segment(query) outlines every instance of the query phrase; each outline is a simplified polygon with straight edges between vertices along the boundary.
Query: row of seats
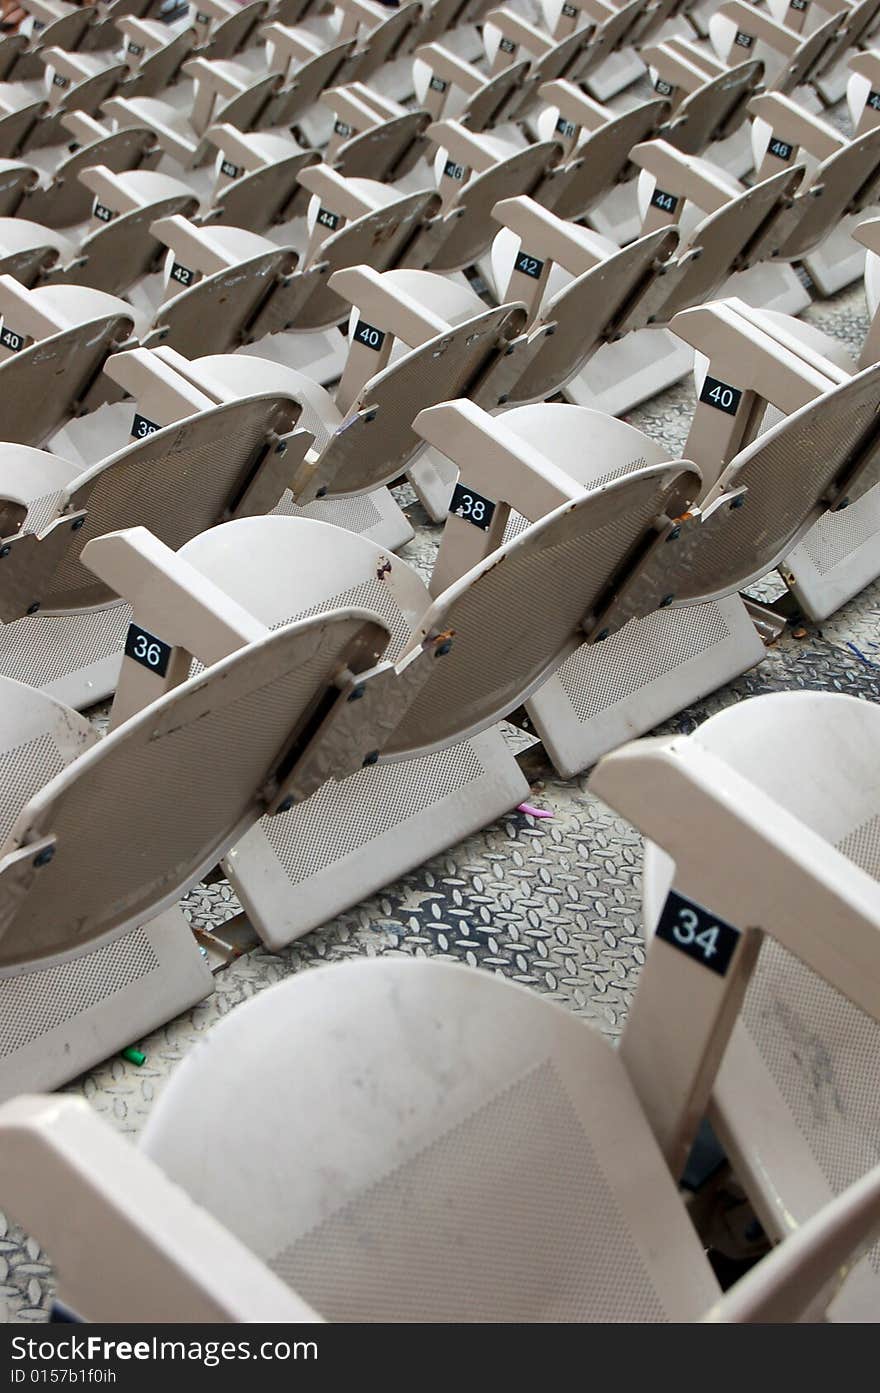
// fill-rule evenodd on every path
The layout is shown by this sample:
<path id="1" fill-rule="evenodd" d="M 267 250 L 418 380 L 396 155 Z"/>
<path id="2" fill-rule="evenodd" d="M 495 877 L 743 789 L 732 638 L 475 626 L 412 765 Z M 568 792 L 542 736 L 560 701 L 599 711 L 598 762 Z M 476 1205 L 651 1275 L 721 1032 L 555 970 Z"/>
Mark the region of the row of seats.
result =
<path id="1" fill-rule="evenodd" d="M 646 926 L 656 931 L 620 1053 L 552 1005 L 474 972 L 386 960 L 306 974 L 236 1012 L 174 1077 L 135 1159 L 77 1104 L 18 1099 L 0 1111 L 0 1194 L 50 1244 L 70 1306 L 86 1319 L 141 1319 L 380 1318 L 454 1318 L 476 1267 L 490 1318 L 601 1319 L 803 1319 L 829 1303 L 828 1283 L 880 1222 L 880 1179 L 869 1170 L 873 1112 L 855 1068 L 845 1130 L 819 1118 L 767 1022 L 781 990 L 824 1032 L 829 990 L 842 1051 L 868 1070 L 875 1042 L 876 783 L 863 767 L 873 708 L 841 698 L 784 697 L 729 710 L 692 739 L 619 748 L 763 660 L 766 618 L 742 592 L 776 571 L 807 619 L 823 620 L 879 576 L 877 331 L 871 326 L 859 361 L 796 316 L 811 300 L 865 275 L 870 309 L 880 297 L 880 219 L 870 217 L 880 173 L 875 0 L 794 15 L 742 4 L 433 5 L 206 3 L 170 27 L 125 0 L 84 12 L 57 0 L 26 0 L 31 20 L 0 44 L 0 673 L 6 789 L 2 813 L 0 988 L 7 1026 L 0 1097 L 55 1088 L 204 998 L 214 981 L 177 901 L 219 864 L 262 942 L 276 950 L 523 802 L 529 787 L 497 723 L 521 709 L 565 778 L 593 767 L 596 791 L 658 844 L 646 863 Z M 709 1099 L 720 1135 L 771 1238 L 801 1229 L 723 1297 L 675 1189 Z M 450 1171 L 497 1177 L 502 1162 L 555 1176 L 560 1228 L 535 1211 L 512 1262 L 505 1216 L 485 1186 L 448 1223 Z M 681 459 L 620 416 L 693 370 L 697 398 Z M 206 1180 L 206 1156 L 228 1153 L 229 1097 L 246 1096 L 240 1165 L 283 1144 L 290 1158 L 261 1189 Z M 397 554 L 413 531 L 393 492 L 404 478 L 443 531 L 429 581 Z M 876 1273 L 860 1266 L 834 1311 L 876 1317 Z M 77 1264 L 70 1205 L 107 1239 L 100 1264 Z M 781 730 L 801 723 L 815 764 L 773 759 Z M 81 711 L 111 697 L 110 733 L 101 739 Z M 851 135 L 818 113 L 847 93 Z M 255 1063 L 273 1049 L 285 1087 Z"/>

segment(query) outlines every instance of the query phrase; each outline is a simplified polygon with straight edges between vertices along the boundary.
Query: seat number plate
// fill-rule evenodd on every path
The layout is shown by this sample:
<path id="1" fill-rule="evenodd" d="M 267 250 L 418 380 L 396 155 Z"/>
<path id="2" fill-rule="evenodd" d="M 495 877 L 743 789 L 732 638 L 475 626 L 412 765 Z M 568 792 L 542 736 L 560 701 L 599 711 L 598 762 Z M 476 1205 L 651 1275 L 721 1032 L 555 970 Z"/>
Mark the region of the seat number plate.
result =
<path id="1" fill-rule="evenodd" d="M 465 168 L 463 165 L 454 163 L 452 160 L 447 160 L 444 167 L 444 176 L 448 177 L 454 180 L 459 181 L 464 178 Z"/>
<path id="2" fill-rule="evenodd" d="M 791 158 L 793 151 L 793 145 L 778 139 L 774 138 L 769 141 L 768 149 L 769 153 L 775 157 L 783 161 L 787 161 Z"/>
<path id="3" fill-rule="evenodd" d="M 575 123 L 564 118 L 565 117 L 561 117 L 557 120 L 555 130 L 562 135 L 567 138 L 574 136 L 577 128 Z"/>
<path id="4" fill-rule="evenodd" d="M 20 351 L 24 344 L 24 336 L 16 333 L 11 329 L 4 327 L 0 332 L 0 345 L 14 353 Z"/>
<path id="5" fill-rule="evenodd" d="M 517 45 L 508 38 L 502 37 L 499 43 L 499 47 L 501 51 L 510 54 L 515 52 Z"/>
<path id="6" fill-rule="evenodd" d="M 242 167 L 237 166 L 228 160 L 223 160 L 220 167 L 221 173 L 225 176 L 231 179 L 236 179 L 242 174 Z"/>
<path id="7" fill-rule="evenodd" d="M 354 332 L 354 340 L 377 352 L 381 349 L 386 336 L 384 332 L 361 320 Z"/>
<path id="8" fill-rule="evenodd" d="M 429 83 L 430 90 L 442 93 L 446 91 L 448 86 L 448 82 L 437 76 L 432 76 Z"/>
<path id="9" fill-rule="evenodd" d="M 672 213 L 676 210 L 679 201 L 678 197 L 669 193 L 656 188 L 650 200 L 651 206 L 655 206 L 665 212 Z"/>
<path id="10" fill-rule="evenodd" d="M 334 125 L 334 133 L 343 138 L 349 137 L 352 133 L 352 127 L 348 124 L 340 120 L 337 120 Z"/>
<path id="11" fill-rule="evenodd" d="M 525 253 L 520 253 L 517 257 L 515 265 L 515 270 L 535 279 L 539 279 L 544 267 L 544 261 L 535 258 Z"/>
<path id="12" fill-rule="evenodd" d="M 160 426 L 139 414 L 135 413 L 132 424 L 131 432 L 131 436 L 138 439 L 143 439 L 159 430 Z"/>
<path id="13" fill-rule="evenodd" d="M 124 649 L 125 655 L 157 675 L 165 676 L 172 650 L 171 646 L 163 642 L 155 636 L 132 623 L 128 630 Z"/>
<path id="14" fill-rule="evenodd" d="M 115 215 L 113 211 L 104 205 L 96 203 L 93 212 L 94 217 L 99 220 L 105 222 L 111 221 Z"/>
<path id="15" fill-rule="evenodd" d="M 179 263 L 174 262 L 171 269 L 170 277 L 185 287 L 189 287 L 192 283 L 194 278 L 194 271 L 186 267 Z"/>
<path id="16" fill-rule="evenodd" d="M 734 45 L 746 49 L 750 49 L 754 43 L 754 36 L 741 31 L 737 31 L 734 41 Z"/>
<path id="17" fill-rule="evenodd" d="M 459 483 L 454 489 L 449 510 L 450 515 L 462 518 L 482 530 L 488 530 L 495 512 L 496 504 L 473 490 Z"/>
<path id="18" fill-rule="evenodd" d="M 656 936 L 680 950 L 720 976 L 725 977 L 741 935 L 739 930 L 713 915 L 701 905 L 671 890 L 664 906 L 656 931 Z"/>
<path id="19" fill-rule="evenodd" d="M 708 375 L 706 375 L 700 395 L 699 401 L 731 415 L 736 415 L 742 396 L 742 391 Z"/>
<path id="20" fill-rule="evenodd" d="M 873 90 L 869 92 L 866 104 L 875 110 L 880 110 L 880 91 Z"/>
<path id="21" fill-rule="evenodd" d="M 339 220 L 339 216 L 324 208 L 319 208 L 317 216 L 317 222 L 331 230 L 335 230 L 338 226 Z"/>
<path id="22" fill-rule="evenodd" d="M 666 97 L 671 95 L 674 89 L 672 84 L 660 78 L 659 77 L 655 83 L 654 90 L 662 96 Z"/>

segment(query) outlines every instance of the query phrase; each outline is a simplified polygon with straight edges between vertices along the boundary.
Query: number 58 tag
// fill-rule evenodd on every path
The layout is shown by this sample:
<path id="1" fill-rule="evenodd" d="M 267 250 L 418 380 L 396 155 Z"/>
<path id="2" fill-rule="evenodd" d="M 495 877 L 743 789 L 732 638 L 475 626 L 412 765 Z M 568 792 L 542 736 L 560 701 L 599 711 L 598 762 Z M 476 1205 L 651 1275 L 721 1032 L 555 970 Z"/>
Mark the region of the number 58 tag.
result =
<path id="1" fill-rule="evenodd" d="M 656 936 L 682 951 L 721 976 L 725 976 L 741 935 L 739 930 L 716 916 L 702 906 L 670 889 L 656 929 Z"/>

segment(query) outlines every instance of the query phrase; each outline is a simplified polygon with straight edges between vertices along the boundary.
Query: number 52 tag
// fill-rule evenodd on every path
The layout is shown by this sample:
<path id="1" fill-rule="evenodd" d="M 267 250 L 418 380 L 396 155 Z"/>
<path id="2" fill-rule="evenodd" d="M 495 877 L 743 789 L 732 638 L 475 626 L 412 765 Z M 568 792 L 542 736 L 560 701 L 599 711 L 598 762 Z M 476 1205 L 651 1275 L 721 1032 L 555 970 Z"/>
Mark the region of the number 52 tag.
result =
<path id="1" fill-rule="evenodd" d="M 721 976 L 725 976 L 741 935 L 739 930 L 716 916 L 702 906 L 670 889 L 656 929 L 656 936 L 670 944 Z"/>

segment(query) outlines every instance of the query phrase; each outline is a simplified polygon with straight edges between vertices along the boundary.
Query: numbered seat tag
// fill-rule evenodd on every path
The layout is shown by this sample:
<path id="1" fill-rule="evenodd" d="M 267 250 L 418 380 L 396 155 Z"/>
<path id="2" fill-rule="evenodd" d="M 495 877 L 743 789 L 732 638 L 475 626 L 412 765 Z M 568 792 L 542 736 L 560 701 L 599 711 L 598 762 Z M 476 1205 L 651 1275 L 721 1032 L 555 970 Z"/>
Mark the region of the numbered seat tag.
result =
<path id="1" fill-rule="evenodd" d="M 544 261 L 532 257 L 525 253 L 521 252 L 517 257 L 515 264 L 515 269 L 520 272 L 534 279 L 539 279 L 545 265 Z"/>
<path id="2" fill-rule="evenodd" d="M 571 18 L 576 18 L 579 12 L 578 8 L 574 5 L 569 3 L 563 3 L 561 12 L 564 17 Z"/>
<path id="3" fill-rule="evenodd" d="M 318 209 L 317 222 L 331 230 L 335 230 L 338 226 L 340 217 L 324 207 Z"/>
<path id="4" fill-rule="evenodd" d="M 201 24 L 206 24 L 210 23 L 210 17 L 206 12 L 196 11 L 195 21 Z"/>
<path id="5" fill-rule="evenodd" d="M 105 223 L 111 221 L 115 215 L 113 211 L 104 205 L 96 202 L 93 212 L 93 216 L 97 219 Z"/>
<path id="6" fill-rule="evenodd" d="M 673 92 L 674 88 L 672 84 L 659 77 L 654 85 L 654 90 L 660 95 L 666 97 L 670 96 Z"/>
<path id="7" fill-rule="evenodd" d="M 789 8 L 797 12 L 804 12 L 807 10 L 810 0 L 790 0 Z"/>
<path id="8" fill-rule="evenodd" d="M 19 352 L 24 345 L 25 340 L 24 336 L 17 333 L 9 328 L 4 326 L 0 333 L 0 345 L 5 348 L 14 353 Z"/>
<path id="9" fill-rule="evenodd" d="M 779 139 L 774 138 L 769 141 L 768 152 L 774 157 L 787 162 L 791 158 L 794 148 L 792 144 L 783 141 Z"/>
<path id="10" fill-rule="evenodd" d="M 382 348 L 385 340 L 386 334 L 382 331 L 360 319 L 353 335 L 355 341 L 377 352 Z"/>
<path id="11" fill-rule="evenodd" d="M 679 197 L 658 188 L 656 188 L 650 200 L 651 206 L 655 206 L 665 212 L 672 213 L 675 211 L 679 202 Z"/>
<path id="12" fill-rule="evenodd" d="M 65 88 L 69 85 L 70 79 L 58 73 L 54 73 L 52 81 L 54 86 L 61 88 Z"/>
<path id="13" fill-rule="evenodd" d="M 242 167 L 236 165 L 228 160 L 224 159 L 221 163 L 220 170 L 223 175 L 231 179 L 237 179 L 243 171 Z"/>
<path id="14" fill-rule="evenodd" d="M 127 51 L 134 56 L 141 56 L 143 53 L 143 46 L 133 42 L 129 42 L 127 46 Z"/>
<path id="15" fill-rule="evenodd" d="M 340 120 L 337 120 L 334 125 L 333 129 L 335 134 L 343 138 L 349 137 L 352 133 L 352 127 L 348 124 Z"/>
<path id="16" fill-rule="evenodd" d="M 505 37 L 501 37 L 499 44 L 500 51 L 510 54 L 515 53 L 517 45 L 511 40 Z"/>
<path id="17" fill-rule="evenodd" d="M 866 104 L 875 110 L 880 110 L 880 91 L 872 90 L 869 93 Z"/>
<path id="18" fill-rule="evenodd" d="M 699 401 L 731 415 L 736 415 L 743 395 L 742 391 L 708 375 L 706 375 L 700 395 Z"/>
<path id="19" fill-rule="evenodd" d="M 460 182 L 464 177 L 465 172 L 465 168 L 462 164 L 457 164 L 451 160 L 447 160 L 444 167 L 444 176 Z"/>
<path id="20" fill-rule="evenodd" d="M 143 439 L 159 430 L 160 426 L 137 413 L 134 414 L 131 431 L 131 436 L 137 439 Z"/>
<path id="21" fill-rule="evenodd" d="M 432 76 L 429 83 L 429 88 L 435 92 L 442 93 L 446 91 L 448 86 L 448 82 L 440 77 Z"/>
<path id="22" fill-rule="evenodd" d="M 482 530 L 488 530 L 496 508 L 496 503 L 475 491 L 459 483 L 455 487 L 452 497 L 449 510 L 450 515 L 461 518 Z"/>
<path id="23" fill-rule="evenodd" d="M 129 626 L 124 649 L 125 655 L 159 676 L 165 676 L 172 651 L 172 647 L 133 623 Z"/>
<path id="24" fill-rule="evenodd" d="M 720 976 L 725 977 L 741 935 L 740 930 L 714 915 L 704 907 L 674 891 L 670 890 L 656 929 L 656 937 L 675 947 Z"/>
<path id="25" fill-rule="evenodd" d="M 192 285 L 194 279 L 195 273 L 192 269 L 186 267 L 179 263 L 174 262 L 171 269 L 170 277 L 186 288 Z"/>
<path id="26" fill-rule="evenodd" d="M 750 49 L 754 43 L 754 36 L 738 30 L 735 36 L 734 45 L 745 49 Z"/>
<path id="27" fill-rule="evenodd" d="M 568 138 L 575 136 L 577 127 L 575 123 L 561 117 L 557 120 L 555 128 L 556 132 Z"/>

